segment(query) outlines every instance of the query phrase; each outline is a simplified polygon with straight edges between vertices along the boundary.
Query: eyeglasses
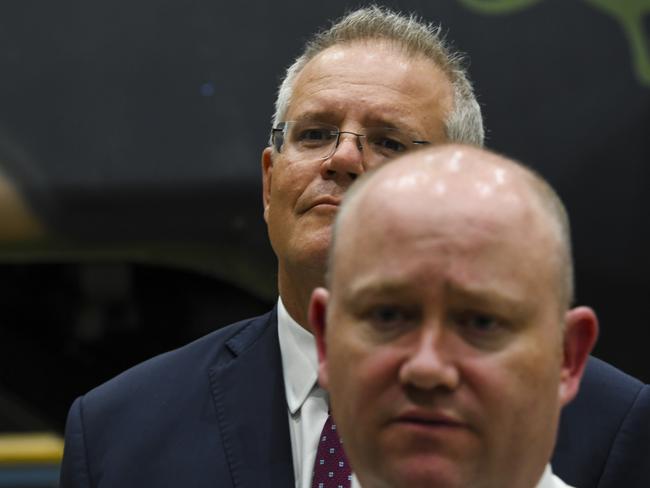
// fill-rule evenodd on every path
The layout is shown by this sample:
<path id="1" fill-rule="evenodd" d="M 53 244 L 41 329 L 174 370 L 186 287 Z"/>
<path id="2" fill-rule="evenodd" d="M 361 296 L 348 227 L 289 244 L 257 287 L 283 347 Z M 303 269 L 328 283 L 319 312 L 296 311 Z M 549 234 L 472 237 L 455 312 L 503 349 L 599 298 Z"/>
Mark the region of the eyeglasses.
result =
<path id="1" fill-rule="evenodd" d="M 337 126 L 313 121 L 286 121 L 271 130 L 271 138 L 274 148 L 280 153 L 311 159 L 328 159 L 334 154 L 340 142 L 342 134 L 348 134 L 356 137 L 357 148 L 363 152 L 367 163 L 381 162 L 429 142 L 422 140 L 414 140 L 408 135 L 396 128 L 384 127 L 373 127 L 365 128 L 363 134 L 349 131 L 341 131 Z"/>

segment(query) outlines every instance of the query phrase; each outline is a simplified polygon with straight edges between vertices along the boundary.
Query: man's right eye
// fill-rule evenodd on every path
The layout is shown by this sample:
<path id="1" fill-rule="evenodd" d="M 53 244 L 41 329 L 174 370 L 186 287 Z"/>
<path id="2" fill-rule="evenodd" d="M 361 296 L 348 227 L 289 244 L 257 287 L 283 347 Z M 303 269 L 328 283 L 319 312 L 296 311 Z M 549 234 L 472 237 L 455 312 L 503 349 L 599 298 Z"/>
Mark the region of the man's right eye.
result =
<path id="1" fill-rule="evenodd" d="M 414 313 L 411 311 L 395 305 L 378 305 L 371 308 L 367 314 L 367 318 L 374 328 L 384 331 L 392 331 L 405 328 L 407 324 L 413 321 L 414 317 Z"/>
<path id="2" fill-rule="evenodd" d="M 398 308 L 390 306 L 379 306 L 372 310 L 371 316 L 374 321 L 381 322 L 394 322 L 403 319 L 403 314 Z"/>

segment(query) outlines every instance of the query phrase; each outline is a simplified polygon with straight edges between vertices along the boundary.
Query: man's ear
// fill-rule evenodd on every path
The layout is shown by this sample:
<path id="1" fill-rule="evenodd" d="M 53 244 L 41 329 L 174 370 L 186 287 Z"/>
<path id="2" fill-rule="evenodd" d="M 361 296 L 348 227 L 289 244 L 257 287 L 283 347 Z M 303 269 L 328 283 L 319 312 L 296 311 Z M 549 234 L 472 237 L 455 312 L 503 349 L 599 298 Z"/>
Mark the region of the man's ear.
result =
<path id="1" fill-rule="evenodd" d="M 264 149 L 261 159 L 263 191 L 263 196 L 264 220 L 268 223 L 268 211 L 270 198 L 273 163 L 273 148 L 269 146 Z"/>
<path id="2" fill-rule="evenodd" d="M 326 390 L 328 386 L 328 379 L 326 345 L 325 332 L 326 334 L 326 317 L 327 305 L 329 298 L 329 293 L 327 289 L 319 287 L 312 292 L 308 313 L 309 324 L 312 332 L 315 335 L 319 365 L 318 370 L 318 376 L 319 384 Z"/>
<path id="3" fill-rule="evenodd" d="M 586 307 L 577 307 L 566 312 L 565 319 L 565 325 L 563 355 L 563 362 L 561 374 L 560 393 L 560 400 L 562 407 L 570 402 L 577 394 L 586 363 L 598 337 L 598 321 L 593 309 Z"/>

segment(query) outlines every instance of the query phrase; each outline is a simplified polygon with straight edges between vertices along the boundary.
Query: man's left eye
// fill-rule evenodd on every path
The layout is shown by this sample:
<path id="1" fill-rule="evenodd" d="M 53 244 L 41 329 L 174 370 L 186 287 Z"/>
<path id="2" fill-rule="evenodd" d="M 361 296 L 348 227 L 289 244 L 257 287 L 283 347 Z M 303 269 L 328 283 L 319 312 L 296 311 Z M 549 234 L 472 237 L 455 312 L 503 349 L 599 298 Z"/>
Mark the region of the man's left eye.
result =
<path id="1" fill-rule="evenodd" d="M 406 146 L 402 143 L 395 139 L 387 137 L 379 137 L 373 141 L 373 144 L 382 150 L 386 151 L 397 152 L 403 152 L 406 150 Z"/>

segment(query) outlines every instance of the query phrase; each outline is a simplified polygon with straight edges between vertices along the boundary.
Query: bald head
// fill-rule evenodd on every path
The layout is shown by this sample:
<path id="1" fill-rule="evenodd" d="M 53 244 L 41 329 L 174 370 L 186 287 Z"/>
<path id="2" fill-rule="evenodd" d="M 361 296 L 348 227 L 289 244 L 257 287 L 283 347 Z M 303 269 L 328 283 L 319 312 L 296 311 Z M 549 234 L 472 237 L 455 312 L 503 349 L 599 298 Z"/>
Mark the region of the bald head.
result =
<path id="1" fill-rule="evenodd" d="M 541 178 L 517 163 L 479 148 L 454 145 L 430 148 L 403 156 L 360 179 L 347 193 L 335 226 L 327 288 L 317 288 L 312 295 L 310 318 L 319 349 L 319 382 L 329 391 L 331 408 L 352 465 L 363 487 L 440 486 L 536 486 L 552 452 L 561 407 L 575 396 L 583 368 L 597 336 L 597 320 L 591 308 L 570 308 L 571 278 L 568 224 L 560 200 Z M 450 419 L 456 429 L 439 428 L 438 418 Z"/>
<path id="2" fill-rule="evenodd" d="M 363 223 L 373 216 L 404 212 L 412 218 L 408 222 L 398 216 L 396 222 L 425 227 L 433 223 L 448 222 L 452 230 L 456 225 L 459 230 L 474 226 L 477 232 L 498 235 L 506 230 L 517 234 L 528 244 L 531 260 L 546 260 L 552 280 L 551 286 L 556 289 L 561 313 L 569 307 L 573 299 L 573 272 L 571 255 L 569 223 L 565 209 L 555 191 L 537 174 L 517 162 L 480 148 L 458 145 L 449 145 L 429 148 L 409 154 L 365 175 L 349 191 L 340 210 L 334 230 L 334 242 L 331 250 L 328 276 L 336 272 L 336 255 L 347 239 L 359 239 L 363 231 Z"/>

